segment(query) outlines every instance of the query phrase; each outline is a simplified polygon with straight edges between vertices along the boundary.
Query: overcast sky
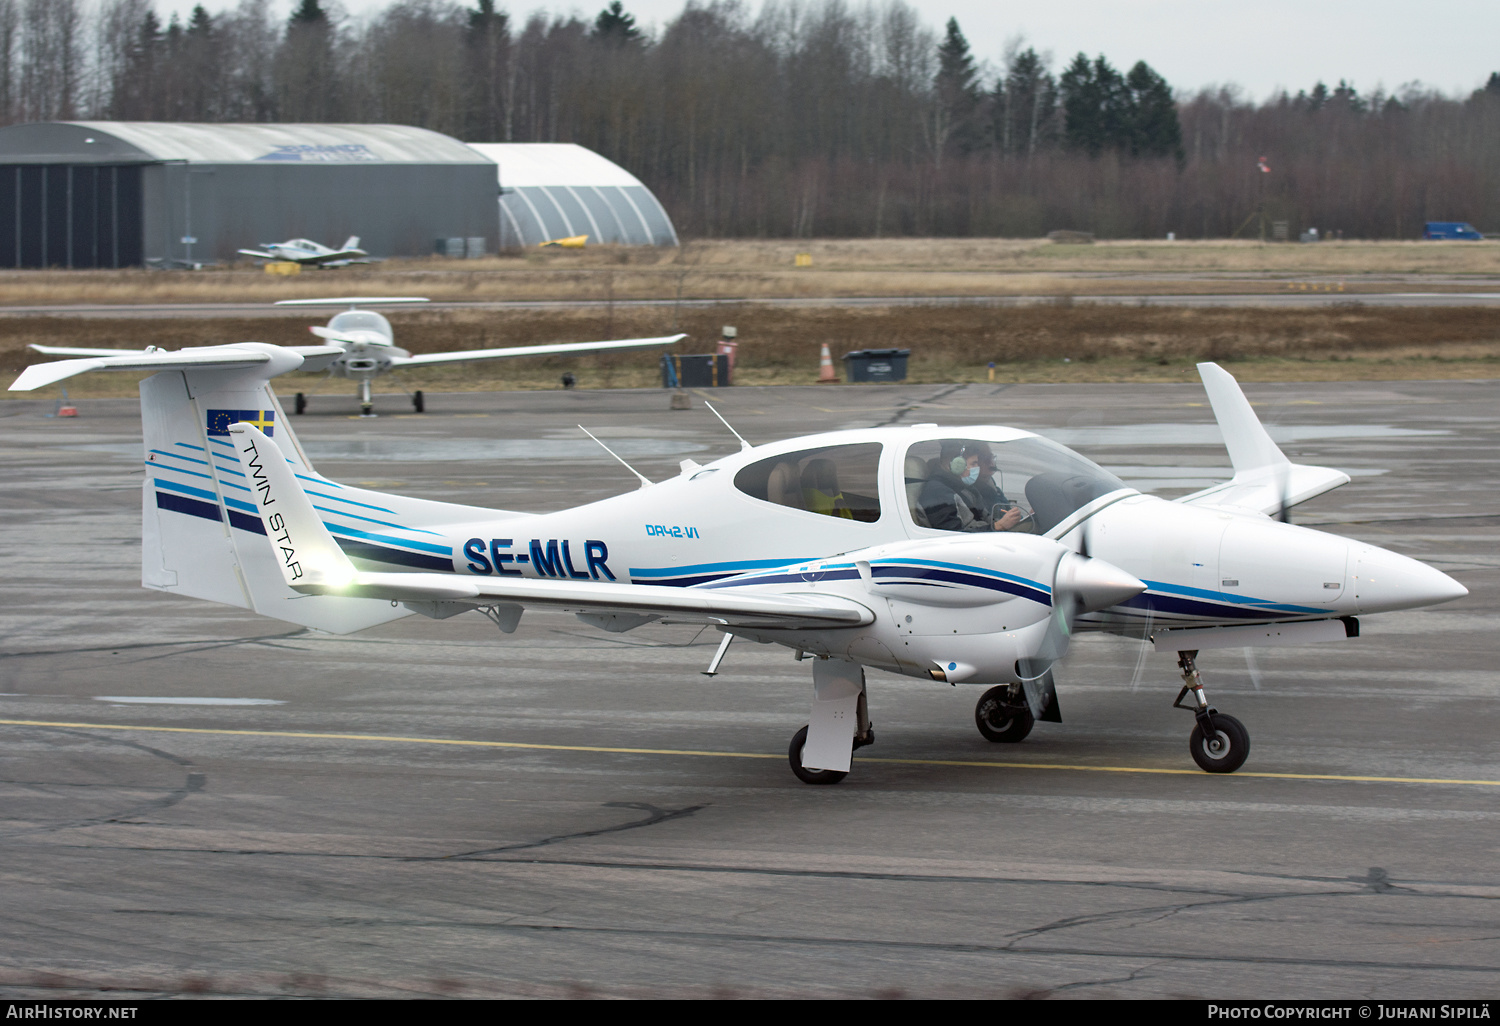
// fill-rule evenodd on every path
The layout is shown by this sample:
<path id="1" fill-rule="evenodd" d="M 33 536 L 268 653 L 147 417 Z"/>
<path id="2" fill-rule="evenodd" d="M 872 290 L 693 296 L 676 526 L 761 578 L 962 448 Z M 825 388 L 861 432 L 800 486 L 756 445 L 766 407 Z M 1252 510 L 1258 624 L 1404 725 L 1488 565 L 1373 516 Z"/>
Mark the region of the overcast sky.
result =
<path id="1" fill-rule="evenodd" d="M 1020 35 L 1040 51 L 1052 51 L 1056 71 L 1076 52 L 1102 53 L 1122 69 L 1144 59 L 1178 89 L 1191 91 L 1210 84 L 1234 83 L 1242 87 L 1250 99 L 1262 100 L 1280 87 L 1294 93 L 1321 80 L 1332 86 L 1341 78 L 1350 80 L 1362 94 L 1418 81 L 1448 93 L 1468 93 L 1500 67 L 1500 0 L 1047 0 L 908 0 L 936 30 L 956 16 L 977 58 L 997 68 L 1007 39 Z M 510 3 L 500 0 L 496 4 L 519 18 L 537 9 L 592 18 L 608 0 L 587 4 L 549 0 Z M 683 9 L 684 0 L 626 0 L 625 7 L 644 25 L 662 25 Z M 387 7 L 391 0 L 340 0 L 351 16 L 367 15 Z M 162 14 L 190 11 L 195 0 L 156 0 Z M 235 0 L 203 0 L 210 13 L 232 7 Z M 274 0 L 276 9 L 290 13 L 293 0 Z"/>

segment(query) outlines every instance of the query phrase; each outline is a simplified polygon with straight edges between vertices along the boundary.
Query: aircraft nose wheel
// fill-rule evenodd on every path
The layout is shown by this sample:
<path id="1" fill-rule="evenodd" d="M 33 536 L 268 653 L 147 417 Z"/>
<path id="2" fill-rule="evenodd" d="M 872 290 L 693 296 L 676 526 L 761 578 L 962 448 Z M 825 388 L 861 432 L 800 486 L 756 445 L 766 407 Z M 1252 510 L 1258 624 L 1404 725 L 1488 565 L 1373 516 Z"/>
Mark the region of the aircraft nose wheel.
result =
<path id="1" fill-rule="evenodd" d="M 412 395 L 412 400 L 414 411 L 419 414 L 425 412 L 425 400 L 422 390 L 416 390 Z"/>
<path id="2" fill-rule="evenodd" d="M 991 742 L 1019 742 L 1029 735 L 1035 725 L 1035 720 L 1023 697 L 1016 695 L 1011 685 L 1000 685 L 990 689 L 982 695 L 975 707 L 975 720 L 980 733 Z"/>
<path id="3" fill-rule="evenodd" d="M 793 736 L 789 748 L 789 760 L 792 771 L 802 782 L 812 785 L 824 785 L 835 784 L 843 780 L 848 774 L 844 771 L 809 769 L 803 766 L 802 755 L 808 737 L 808 727 L 804 726 Z"/>
<path id="4" fill-rule="evenodd" d="M 1249 754 L 1250 742 L 1248 732 L 1239 720 L 1227 714 L 1213 712 L 1214 737 L 1207 737 L 1201 725 L 1195 725 L 1190 738 L 1190 752 L 1197 765 L 1207 773 L 1231 773 L 1242 766 Z"/>

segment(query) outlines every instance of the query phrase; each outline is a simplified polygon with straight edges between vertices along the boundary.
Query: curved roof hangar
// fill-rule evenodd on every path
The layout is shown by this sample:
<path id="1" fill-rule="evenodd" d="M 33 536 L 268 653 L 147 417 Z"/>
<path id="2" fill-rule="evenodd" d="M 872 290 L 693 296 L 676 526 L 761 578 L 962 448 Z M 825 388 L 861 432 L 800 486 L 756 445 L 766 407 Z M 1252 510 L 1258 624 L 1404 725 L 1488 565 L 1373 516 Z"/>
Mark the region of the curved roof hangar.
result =
<path id="1" fill-rule="evenodd" d="M 569 143 L 470 143 L 469 148 L 499 165 L 502 246 L 534 246 L 550 240 L 587 234 L 592 242 L 629 245 L 677 246 L 678 238 L 669 216 L 652 192 L 627 170 L 585 147 Z"/>

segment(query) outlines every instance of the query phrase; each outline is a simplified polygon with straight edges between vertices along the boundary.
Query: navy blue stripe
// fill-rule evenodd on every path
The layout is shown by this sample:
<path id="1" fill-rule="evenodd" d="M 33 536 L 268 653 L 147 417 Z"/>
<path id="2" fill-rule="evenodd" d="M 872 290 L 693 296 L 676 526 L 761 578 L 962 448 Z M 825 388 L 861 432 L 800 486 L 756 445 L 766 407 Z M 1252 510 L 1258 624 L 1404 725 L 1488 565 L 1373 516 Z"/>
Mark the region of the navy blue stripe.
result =
<path id="1" fill-rule="evenodd" d="M 337 538 L 336 541 L 344 552 L 351 557 L 390 564 L 407 566 L 434 571 L 452 573 L 454 569 L 452 561 L 418 553 L 414 553 L 344 538 Z"/>
<path id="2" fill-rule="evenodd" d="M 699 585 L 723 580 L 727 577 L 734 577 L 738 575 L 732 574 L 715 574 L 668 579 L 648 579 L 644 581 L 635 581 L 635 583 L 648 583 L 655 586 L 678 587 L 694 587 Z"/>
<path id="3" fill-rule="evenodd" d="M 930 567 L 902 566 L 872 566 L 872 577 L 905 578 L 953 583 L 1020 596 L 1045 605 L 1051 605 L 1051 596 L 1035 588 L 1012 581 L 980 575 Z"/>
<path id="4" fill-rule="evenodd" d="M 266 534 L 263 523 L 259 517 L 249 515 L 230 508 L 226 510 L 231 527 L 262 535 Z"/>
<path id="5" fill-rule="evenodd" d="M 1227 605 L 1148 593 L 1134 597 L 1118 605 L 1219 620 L 1228 619 L 1263 620 L 1285 614 L 1274 609 Z"/>
<path id="6" fill-rule="evenodd" d="M 219 509 L 216 505 L 168 492 L 156 491 L 157 507 L 217 522 L 222 522 Z"/>

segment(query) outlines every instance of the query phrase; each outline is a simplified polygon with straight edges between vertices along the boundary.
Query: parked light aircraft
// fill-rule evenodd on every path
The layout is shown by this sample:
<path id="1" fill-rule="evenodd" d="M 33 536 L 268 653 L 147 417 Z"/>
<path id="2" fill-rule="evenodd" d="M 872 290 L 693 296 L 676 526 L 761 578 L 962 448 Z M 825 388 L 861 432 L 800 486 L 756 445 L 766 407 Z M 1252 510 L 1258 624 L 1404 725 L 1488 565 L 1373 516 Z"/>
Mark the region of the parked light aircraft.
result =
<path id="1" fill-rule="evenodd" d="M 945 428 L 930 424 L 830 432 L 752 447 L 703 465 L 685 459 L 676 477 L 574 509 L 539 516 L 418 499 L 343 485 L 316 473 L 267 382 L 303 363 L 304 355 L 279 346 L 248 345 L 131 357 L 116 368 L 159 371 L 141 385 L 144 431 L 143 586 L 235 605 L 320 630 L 346 634 L 414 613 L 440 619 L 475 609 L 511 633 L 528 607 L 568 610 L 605 631 L 624 632 L 652 622 L 708 624 L 725 635 L 706 672 L 717 673 L 733 637 L 779 644 L 812 661 L 812 716 L 788 748 L 791 768 L 807 784 L 836 783 L 851 769 L 853 751 L 875 739 L 866 708 L 866 666 L 938 683 L 990 685 L 976 704 L 976 724 L 991 742 L 1020 742 L 1038 719 L 1060 721 L 1052 670 L 1078 630 L 1134 635 L 1177 655 L 1184 683 L 1174 704 L 1194 713 L 1190 755 L 1207 772 L 1230 772 L 1243 765 L 1251 742 L 1241 722 L 1209 705 L 1195 658 L 1201 650 L 1296 644 L 1358 636 L 1358 615 L 1432 605 L 1468 594 L 1456 581 L 1417 561 L 1364 543 L 1286 523 L 1269 516 L 1350 480 L 1338 470 L 1292 464 L 1268 436 L 1231 375 L 1212 363 L 1199 368 L 1234 467 L 1232 480 L 1174 501 L 1138 493 L 1086 458 L 1031 432 L 1002 426 Z M 965 531 L 949 531 L 959 474 L 990 466 L 995 508 Z M 26 370 L 10 388 L 23 391 L 59 378 L 53 364 Z"/>
<path id="2" fill-rule="evenodd" d="M 340 297 L 278 301 L 278 306 L 348 306 L 323 326 L 312 326 L 308 329 L 325 341 L 322 346 L 288 347 L 308 360 L 300 370 L 327 370 L 330 375 L 354 380 L 359 386 L 361 416 L 373 416 L 372 381 L 381 374 L 398 369 L 464 362 L 669 346 L 686 337 L 685 333 L 661 337 L 509 347 L 415 355 L 394 344 L 394 329 L 383 315 L 360 306 L 428 303 L 426 297 Z M 49 346 L 31 343 L 30 349 L 49 355 L 85 358 L 139 358 L 156 350 L 137 351 Z M 411 396 L 415 412 L 425 411 L 425 397 L 420 389 Z M 308 406 L 304 392 L 295 395 L 294 413 L 303 414 Z M 79 373 L 57 364 L 55 372 Z M 208 350 L 186 350 L 182 352 L 204 352 Z M 84 370 L 110 368 L 103 366 Z"/>
<path id="3" fill-rule="evenodd" d="M 261 250 L 243 249 L 237 250 L 241 254 L 268 260 L 289 262 L 305 265 L 329 268 L 345 266 L 356 263 L 369 263 L 374 262 L 363 249 L 359 249 L 360 237 L 351 235 L 340 248 L 335 250 L 311 240 L 299 238 L 280 243 L 261 244 Z"/>

